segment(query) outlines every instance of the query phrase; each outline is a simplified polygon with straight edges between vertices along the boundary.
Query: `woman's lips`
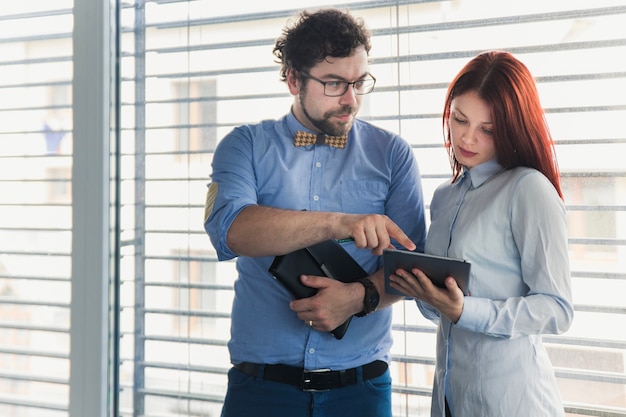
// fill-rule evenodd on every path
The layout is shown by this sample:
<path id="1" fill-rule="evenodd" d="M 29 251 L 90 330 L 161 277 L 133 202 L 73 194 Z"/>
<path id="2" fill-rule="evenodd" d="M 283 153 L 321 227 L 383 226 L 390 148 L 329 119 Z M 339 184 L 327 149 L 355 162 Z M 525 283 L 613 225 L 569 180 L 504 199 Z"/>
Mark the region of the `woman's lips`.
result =
<path id="1" fill-rule="evenodd" d="M 461 147 L 458 148 L 460 153 L 463 157 L 469 158 L 474 156 L 478 154 L 477 153 L 469 151 Z"/>

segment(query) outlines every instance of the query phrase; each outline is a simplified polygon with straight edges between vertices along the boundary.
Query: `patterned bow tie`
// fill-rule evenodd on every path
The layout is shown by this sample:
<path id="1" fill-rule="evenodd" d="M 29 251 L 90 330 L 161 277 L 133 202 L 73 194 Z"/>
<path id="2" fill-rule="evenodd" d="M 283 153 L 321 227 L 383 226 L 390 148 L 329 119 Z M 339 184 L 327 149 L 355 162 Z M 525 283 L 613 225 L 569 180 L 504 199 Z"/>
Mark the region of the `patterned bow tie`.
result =
<path id="1" fill-rule="evenodd" d="M 346 136 L 327 136 L 323 134 L 316 135 L 314 134 L 302 131 L 297 131 L 294 140 L 294 145 L 298 147 L 303 146 L 314 144 L 323 144 L 334 147 L 343 149 L 346 146 L 347 138 Z"/>

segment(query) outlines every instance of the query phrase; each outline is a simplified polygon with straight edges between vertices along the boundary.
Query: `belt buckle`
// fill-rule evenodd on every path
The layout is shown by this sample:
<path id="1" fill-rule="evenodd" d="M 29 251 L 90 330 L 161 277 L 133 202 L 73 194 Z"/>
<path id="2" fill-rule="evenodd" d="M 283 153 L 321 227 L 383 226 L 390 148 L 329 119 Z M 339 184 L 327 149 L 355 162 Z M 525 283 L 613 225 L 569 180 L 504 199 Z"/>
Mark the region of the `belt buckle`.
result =
<path id="1" fill-rule="evenodd" d="M 321 392 L 328 391 L 331 389 L 321 389 L 311 388 L 310 385 L 312 381 L 310 373 L 311 374 L 330 372 L 332 370 L 329 368 L 320 368 L 322 369 L 308 370 L 303 370 L 302 387 L 302 392 Z"/>

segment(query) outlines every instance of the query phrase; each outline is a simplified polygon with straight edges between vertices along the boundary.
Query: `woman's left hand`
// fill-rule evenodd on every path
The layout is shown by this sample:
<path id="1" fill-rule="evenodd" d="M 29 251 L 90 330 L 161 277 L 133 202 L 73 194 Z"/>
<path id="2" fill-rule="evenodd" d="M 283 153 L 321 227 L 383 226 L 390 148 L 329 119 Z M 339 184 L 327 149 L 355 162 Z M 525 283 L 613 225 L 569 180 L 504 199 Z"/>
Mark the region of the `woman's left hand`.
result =
<path id="1" fill-rule="evenodd" d="M 463 310 L 464 300 L 464 295 L 453 277 L 447 277 L 445 281 L 446 289 L 435 286 L 429 278 L 420 270 L 416 268 L 409 271 L 399 268 L 395 274 L 390 275 L 391 286 L 410 297 L 416 298 L 429 304 L 454 323 L 460 319 Z"/>

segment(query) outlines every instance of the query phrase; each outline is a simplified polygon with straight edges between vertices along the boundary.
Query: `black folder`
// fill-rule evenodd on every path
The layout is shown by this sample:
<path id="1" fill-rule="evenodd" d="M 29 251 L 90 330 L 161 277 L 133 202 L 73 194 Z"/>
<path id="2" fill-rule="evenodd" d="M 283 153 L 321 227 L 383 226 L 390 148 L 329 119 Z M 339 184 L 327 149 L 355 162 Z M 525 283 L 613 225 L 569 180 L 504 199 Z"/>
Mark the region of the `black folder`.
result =
<path id="1" fill-rule="evenodd" d="M 354 282 L 369 275 L 362 268 L 336 240 L 329 240 L 275 258 L 269 269 L 272 276 L 284 285 L 296 299 L 311 297 L 316 293 L 317 289 L 305 286 L 300 280 L 300 275 L 312 275 L 329 277 L 345 282 Z M 352 317 L 331 332 L 336 339 L 341 339 L 347 330 Z"/>

